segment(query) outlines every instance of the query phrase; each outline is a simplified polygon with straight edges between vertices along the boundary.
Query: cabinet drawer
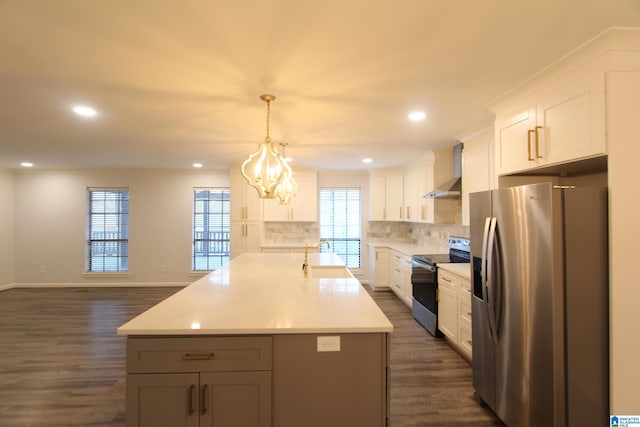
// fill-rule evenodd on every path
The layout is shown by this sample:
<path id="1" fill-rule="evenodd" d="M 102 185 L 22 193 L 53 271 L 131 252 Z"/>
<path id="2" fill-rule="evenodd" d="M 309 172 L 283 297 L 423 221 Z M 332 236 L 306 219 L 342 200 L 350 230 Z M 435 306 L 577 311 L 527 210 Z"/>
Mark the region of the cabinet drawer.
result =
<path id="1" fill-rule="evenodd" d="M 462 351 L 464 353 L 471 359 L 472 355 L 472 332 L 471 325 L 467 326 L 460 325 L 459 332 L 459 347 Z"/>
<path id="2" fill-rule="evenodd" d="M 470 328 L 471 322 L 471 297 L 469 291 L 461 291 L 459 294 L 459 321 L 462 323 L 466 323 Z"/>
<path id="3" fill-rule="evenodd" d="M 272 337 L 201 337 L 169 338 L 143 337 L 128 337 L 127 342 L 127 373 L 163 373 L 186 372 L 221 371 L 248 371 L 271 370 L 272 358 Z"/>

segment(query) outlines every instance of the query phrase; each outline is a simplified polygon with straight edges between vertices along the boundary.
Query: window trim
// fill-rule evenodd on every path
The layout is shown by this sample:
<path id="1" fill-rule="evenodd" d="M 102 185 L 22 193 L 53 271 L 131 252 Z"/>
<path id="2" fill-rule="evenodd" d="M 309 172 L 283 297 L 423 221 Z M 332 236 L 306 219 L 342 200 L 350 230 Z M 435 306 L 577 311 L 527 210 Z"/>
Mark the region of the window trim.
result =
<path id="1" fill-rule="evenodd" d="M 86 187 L 85 191 L 87 204 L 85 231 L 85 262 L 84 275 L 94 277 L 128 277 L 130 274 L 130 264 L 129 245 L 130 241 L 129 230 L 130 210 L 131 193 L 129 187 Z M 95 239 L 91 239 L 93 206 L 92 203 L 92 192 L 110 192 L 127 192 L 127 201 L 126 222 L 127 226 L 126 235 L 126 239 L 118 239 L 117 242 L 126 242 L 127 246 L 127 253 L 126 257 L 127 263 L 127 270 L 91 270 L 92 263 L 91 258 L 92 258 L 91 243 Z"/>
<path id="2" fill-rule="evenodd" d="M 228 211 L 221 213 L 227 215 L 226 223 L 228 223 L 229 227 L 227 234 L 228 238 L 226 242 L 228 250 L 226 253 L 227 264 L 231 259 L 231 208 L 230 204 L 231 196 L 231 187 L 192 187 L 192 212 L 191 217 L 192 221 L 191 228 L 191 252 L 190 256 L 191 260 L 190 273 L 192 275 L 205 274 L 216 269 L 202 269 L 200 270 L 194 269 L 195 265 L 195 248 L 196 244 L 195 233 L 196 209 L 196 193 L 199 191 L 222 191 L 227 193 L 226 203 L 228 204 Z M 206 242 L 211 242 L 212 240 L 206 240 L 202 239 L 197 241 Z M 224 227 L 225 220 L 223 219 L 222 223 Z M 224 258 L 225 254 L 220 257 Z M 209 267 L 209 259 L 207 263 Z M 222 240 L 223 243 L 226 240 Z M 222 263 L 223 266 L 226 263 Z"/>

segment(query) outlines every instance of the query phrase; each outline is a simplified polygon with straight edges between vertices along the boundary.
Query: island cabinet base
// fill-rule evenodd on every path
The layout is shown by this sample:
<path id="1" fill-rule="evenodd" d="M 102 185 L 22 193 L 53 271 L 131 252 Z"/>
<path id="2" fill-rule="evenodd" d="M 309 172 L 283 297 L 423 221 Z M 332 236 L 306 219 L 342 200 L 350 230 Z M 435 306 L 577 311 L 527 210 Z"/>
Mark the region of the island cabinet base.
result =
<path id="1" fill-rule="evenodd" d="M 387 426 L 389 393 L 388 370 L 389 350 L 387 333 L 355 333 L 319 335 L 310 334 L 292 335 L 273 335 L 273 425 L 280 427 L 370 427 Z"/>
<path id="2" fill-rule="evenodd" d="M 388 333 L 350 333 L 346 334 L 288 334 L 268 336 L 133 337 L 127 338 L 127 427 L 173 427 L 177 426 L 210 427 L 232 426 L 237 427 L 327 427 L 383 427 L 387 425 L 388 409 Z"/>
<path id="3" fill-rule="evenodd" d="M 130 337 L 127 341 L 127 427 L 173 427 L 177 426 L 200 427 L 232 426 L 243 427 L 271 427 L 271 399 L 272 379 L 271 374 L 272 336 L 244 337 L 204 337 Z"/>

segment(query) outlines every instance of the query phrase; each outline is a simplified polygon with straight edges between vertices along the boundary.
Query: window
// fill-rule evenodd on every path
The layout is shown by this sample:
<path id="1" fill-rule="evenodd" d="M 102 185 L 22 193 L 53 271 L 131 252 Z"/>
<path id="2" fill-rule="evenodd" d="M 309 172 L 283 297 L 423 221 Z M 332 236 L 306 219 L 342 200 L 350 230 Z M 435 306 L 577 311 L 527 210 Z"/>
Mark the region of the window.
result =
<path id="1" fill-rule="evenodd" d="M 361 250 L 361 214 L 360 189 L 320 189 L 320 239 L 328 241 L 331 245 L 331 250 L 343 260 L 348 268 L 360 268 L 361 264 L 360 256 Z"/>
<path id="2" fill-rule="evenodd" d="M 230 192 L 228 188 L 218 188 L 214 189 L 194 189 L 193 230 L 192 261 L 192 270 L 197 271 L 216 269 L 229 262 L 230 244 Z"/>
<path id="3" fill-rule="evenodd" d="M 128 271 L 128 247 L 129 193 L 128 189 L 88 189 L 87 263 L 87 272 L 119 272 Z"/>

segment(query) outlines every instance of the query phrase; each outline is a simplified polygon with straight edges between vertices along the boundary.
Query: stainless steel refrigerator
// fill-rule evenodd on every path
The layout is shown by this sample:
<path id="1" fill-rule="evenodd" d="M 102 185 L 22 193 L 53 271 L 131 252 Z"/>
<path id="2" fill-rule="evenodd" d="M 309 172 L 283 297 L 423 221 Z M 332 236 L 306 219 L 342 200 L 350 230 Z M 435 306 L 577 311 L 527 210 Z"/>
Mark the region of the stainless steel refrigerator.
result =
<path id="1" fill-rule="evenodd" d="M 473 382 L 477 397 L 484 401 L 509 427 L 590 426 L 609 425 L 608 330 L 608 244 L 607 193 L 605 188 L 554 188 L 549 182 L 470 194 L 470 227 L 472 267 L 472 352 Z"/>

